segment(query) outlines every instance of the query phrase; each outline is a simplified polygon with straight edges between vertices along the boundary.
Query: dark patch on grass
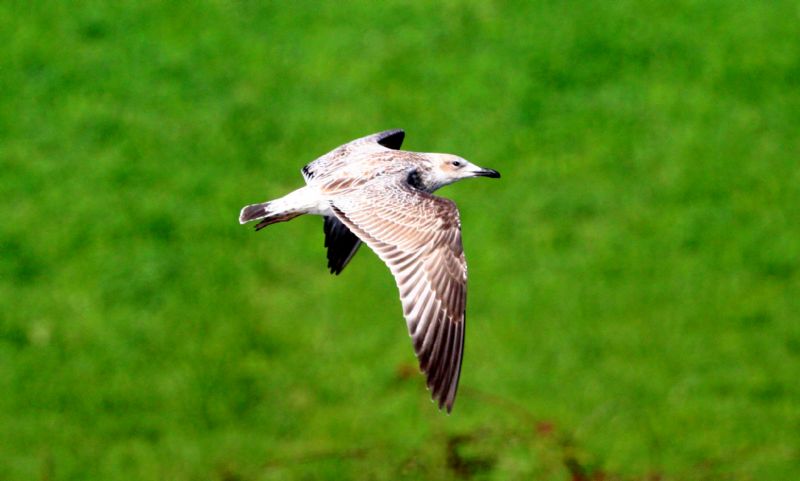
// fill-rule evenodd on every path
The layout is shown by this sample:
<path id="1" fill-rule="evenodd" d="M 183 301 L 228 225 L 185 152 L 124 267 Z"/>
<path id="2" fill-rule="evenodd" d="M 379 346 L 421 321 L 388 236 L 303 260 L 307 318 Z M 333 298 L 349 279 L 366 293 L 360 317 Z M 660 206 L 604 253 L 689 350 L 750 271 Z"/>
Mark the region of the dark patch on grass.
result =
<path id="1" fill-rule="evenodd" d="M 786 388 L 782 384 L 775 382 L 765 382 L 765 383 L 752 390 L 751 391 L 751 395 L 760 401 L 769 402 L 774 402 L 783 398 L 786 396 L 787 392 Z"/>
<path id="2" fill-rule="evenodd" d="M 5 321 L 0 324 L 0 341 L 8 344 L 18 349 L 24 348 L 29 345 L 29 339 L 27 334 L 21 326 L 14 324 L 10 324 Z"/>
<path id="3" fill-rule="evenodd" d="M 496 463 L 496 458 L 491 456 L 472 454 L 467 454 L 466 451 L 470 443 L 475 441 L 477 435 L 471 434 L 463 434 L 459 435 L 452 435 L 447 438 L 446 453 L 446 460 L 448 468 L 460 479 L 470 479 L 482 473 L 489 472 Z"/>
<path id="4" fill-rule="evenodd" d="M 126 137 L 124 125 L 122 120 L 114 115 L 102 113 L 95 113 L 84 120 L 79 130 L 86 138 L 91 145 L 98 147 L 109 146 L 118 144 L 122 139 Z"/>
<path id="5" fill-rule="evenodd" d="M 40 278 L 44 271 L 44 266 L 32 249 L 32 246 L 24 242 L 18 238 L 8 235 L 0 239 L 0 277 L 5 277 L 9 278 L 19 285 L 28 285 Z"/>
<path id="6" fill-rule="evenodd" d="M 216 478 L 220 481 L 245 481 L 246 479 L 244 476 L 237 472 L 237 471 L 234 467 L 229 465 L 226 465 L 218 468 Z"/>
<path id="7" fill-rule="evenodd" d="M 758 328 L 768 326 L 773 320 L 772 314 L 765 310 L 760 310 L 740 316 L 739 319 L 740 323 L 743 327 Z"/>
<path id="8" fill-rule="evenodd" d="M 78 31 L 81 38 L 88 41 L 98 41 L 104 39 L 109 35 L 110 31 L 108 23 L 101 18 L 90 18 L 81 22 Z"/>
<path id="9" fill-rule="evenodd" d="M 774 278 L 780 280 L 784 280 L 792 278 L 797 270 L 797 265 L 795 262 L 788 259 L 774 259 L 762 259 L 757 262 L 757 271 L 763 276 L 769 278 Z"/>
<path id="10" fill-rule="evenodd" d="M 144 226 L 147 235 L 161 242 L 168 242 L 174 239 L 176 228 L 174 218 L 165 213 L 152 215 L 146 222 Z"/>
<path id="11" fill-rule="evenodd" d="M 785 340 L 785 345 L 787 350 L 792 354 L 796 355 L 800 355 L 800 337 L 790 337 Z"/>

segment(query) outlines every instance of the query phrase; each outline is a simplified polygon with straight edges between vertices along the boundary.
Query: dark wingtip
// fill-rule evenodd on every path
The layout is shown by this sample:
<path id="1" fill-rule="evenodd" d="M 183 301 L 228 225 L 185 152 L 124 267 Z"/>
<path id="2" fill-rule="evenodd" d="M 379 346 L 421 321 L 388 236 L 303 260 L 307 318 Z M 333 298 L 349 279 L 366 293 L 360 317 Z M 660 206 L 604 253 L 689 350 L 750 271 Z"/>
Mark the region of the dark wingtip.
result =
<path id="1" fill-rule="evenodd" d="M 357 237 L 342 223 L 336 217 L 330 216 L 325 216 L 323 227 L 325 235 L 325 246 L 327 250 L 328 268 L 333 275 L 339 275 L 343 270 L 355 254 L 361 243 Z"/>
<path id="2" fill-rule="evenodd" d="M 405 133 L 403 129 L 391 129 L 379 134 L 379 138 L 377 139 L 377 143 L 387 148 L 394 150 L 400 150 L 404 139 Z"/>

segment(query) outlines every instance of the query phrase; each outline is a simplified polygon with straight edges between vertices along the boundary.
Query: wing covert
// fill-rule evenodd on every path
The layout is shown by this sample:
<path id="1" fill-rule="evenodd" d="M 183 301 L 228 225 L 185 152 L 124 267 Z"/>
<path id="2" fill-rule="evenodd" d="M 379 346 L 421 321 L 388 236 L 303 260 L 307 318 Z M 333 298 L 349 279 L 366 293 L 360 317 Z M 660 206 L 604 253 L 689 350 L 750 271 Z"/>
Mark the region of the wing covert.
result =
<path id="1" fill-rule="evenodd" d="M 347 163 L 349 156 L 391 150 L 399 150 L 404 139 L 405 133 L 403 129 L 392 129 L 363 137 L 344 144 L 304 166 L 301 171 L 307 183 L 315 182 L 319 178 L 325 177 L 327 173 L 335 171 Z"/>
<path id="2" fill-rule="evenodd" d="M 427 384 L 440 408 L 444 405 L 450 413 L 456 396 L 463 354 L 465 319 L 467 273 L 461 238 L 459 212 L 452 201 L 410 188 L 396 181 L 380 179 L 371 182 L 355 192 L 337 197 L 331 204 L 334 214 L 385 262 L 395 278 L 400 294 L 404 314 L 421 370 L 426 374 Z"/>

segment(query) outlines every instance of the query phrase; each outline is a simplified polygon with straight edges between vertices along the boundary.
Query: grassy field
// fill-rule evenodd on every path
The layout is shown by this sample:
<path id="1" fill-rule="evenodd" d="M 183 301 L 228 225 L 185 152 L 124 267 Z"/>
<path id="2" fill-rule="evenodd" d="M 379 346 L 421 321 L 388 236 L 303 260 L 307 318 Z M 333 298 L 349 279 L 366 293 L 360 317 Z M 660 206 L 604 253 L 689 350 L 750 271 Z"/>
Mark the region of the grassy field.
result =
<path id="1" fill-rule="evenodd" d="M 800 480 L 800 8 L 793 1 L 565 2 L 236 2 L 199 0 L 182 2 L 1 2 L 0 12 L 0 480 L 76 480 L 469 479 L 520 480 Z M 397 126 L 407 129 L 406 149 L 455 153 L 503 173 L 501 181 L 466 181 L 439 192 L 459 203 L 470 270 L 469 324 L 460 395 L 450 417 L 435 410 L 417 370 L 393 281 L 377 257 L 364 248 L 339 278 L 327 274 L 320 218 L 303 218 L 256 233 L 236 223 L 240 206 L 280 195 L 301 185 L 300 166 L 349 139 Z"/>

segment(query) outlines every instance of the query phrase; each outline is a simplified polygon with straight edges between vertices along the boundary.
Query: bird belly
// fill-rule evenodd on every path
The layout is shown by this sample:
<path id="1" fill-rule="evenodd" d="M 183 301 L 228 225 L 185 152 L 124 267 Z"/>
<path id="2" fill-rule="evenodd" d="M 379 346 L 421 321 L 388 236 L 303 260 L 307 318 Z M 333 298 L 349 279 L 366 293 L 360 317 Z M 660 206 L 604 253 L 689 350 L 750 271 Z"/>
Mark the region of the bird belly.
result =
<path id="1" fill-rule="evenodd" d="M 332 216 L 334 215 L 329 202 L 326 200 L 321 200 L 313 206 L 309 208 L 308 213 L 311 214 L 325 216 Z"/>

